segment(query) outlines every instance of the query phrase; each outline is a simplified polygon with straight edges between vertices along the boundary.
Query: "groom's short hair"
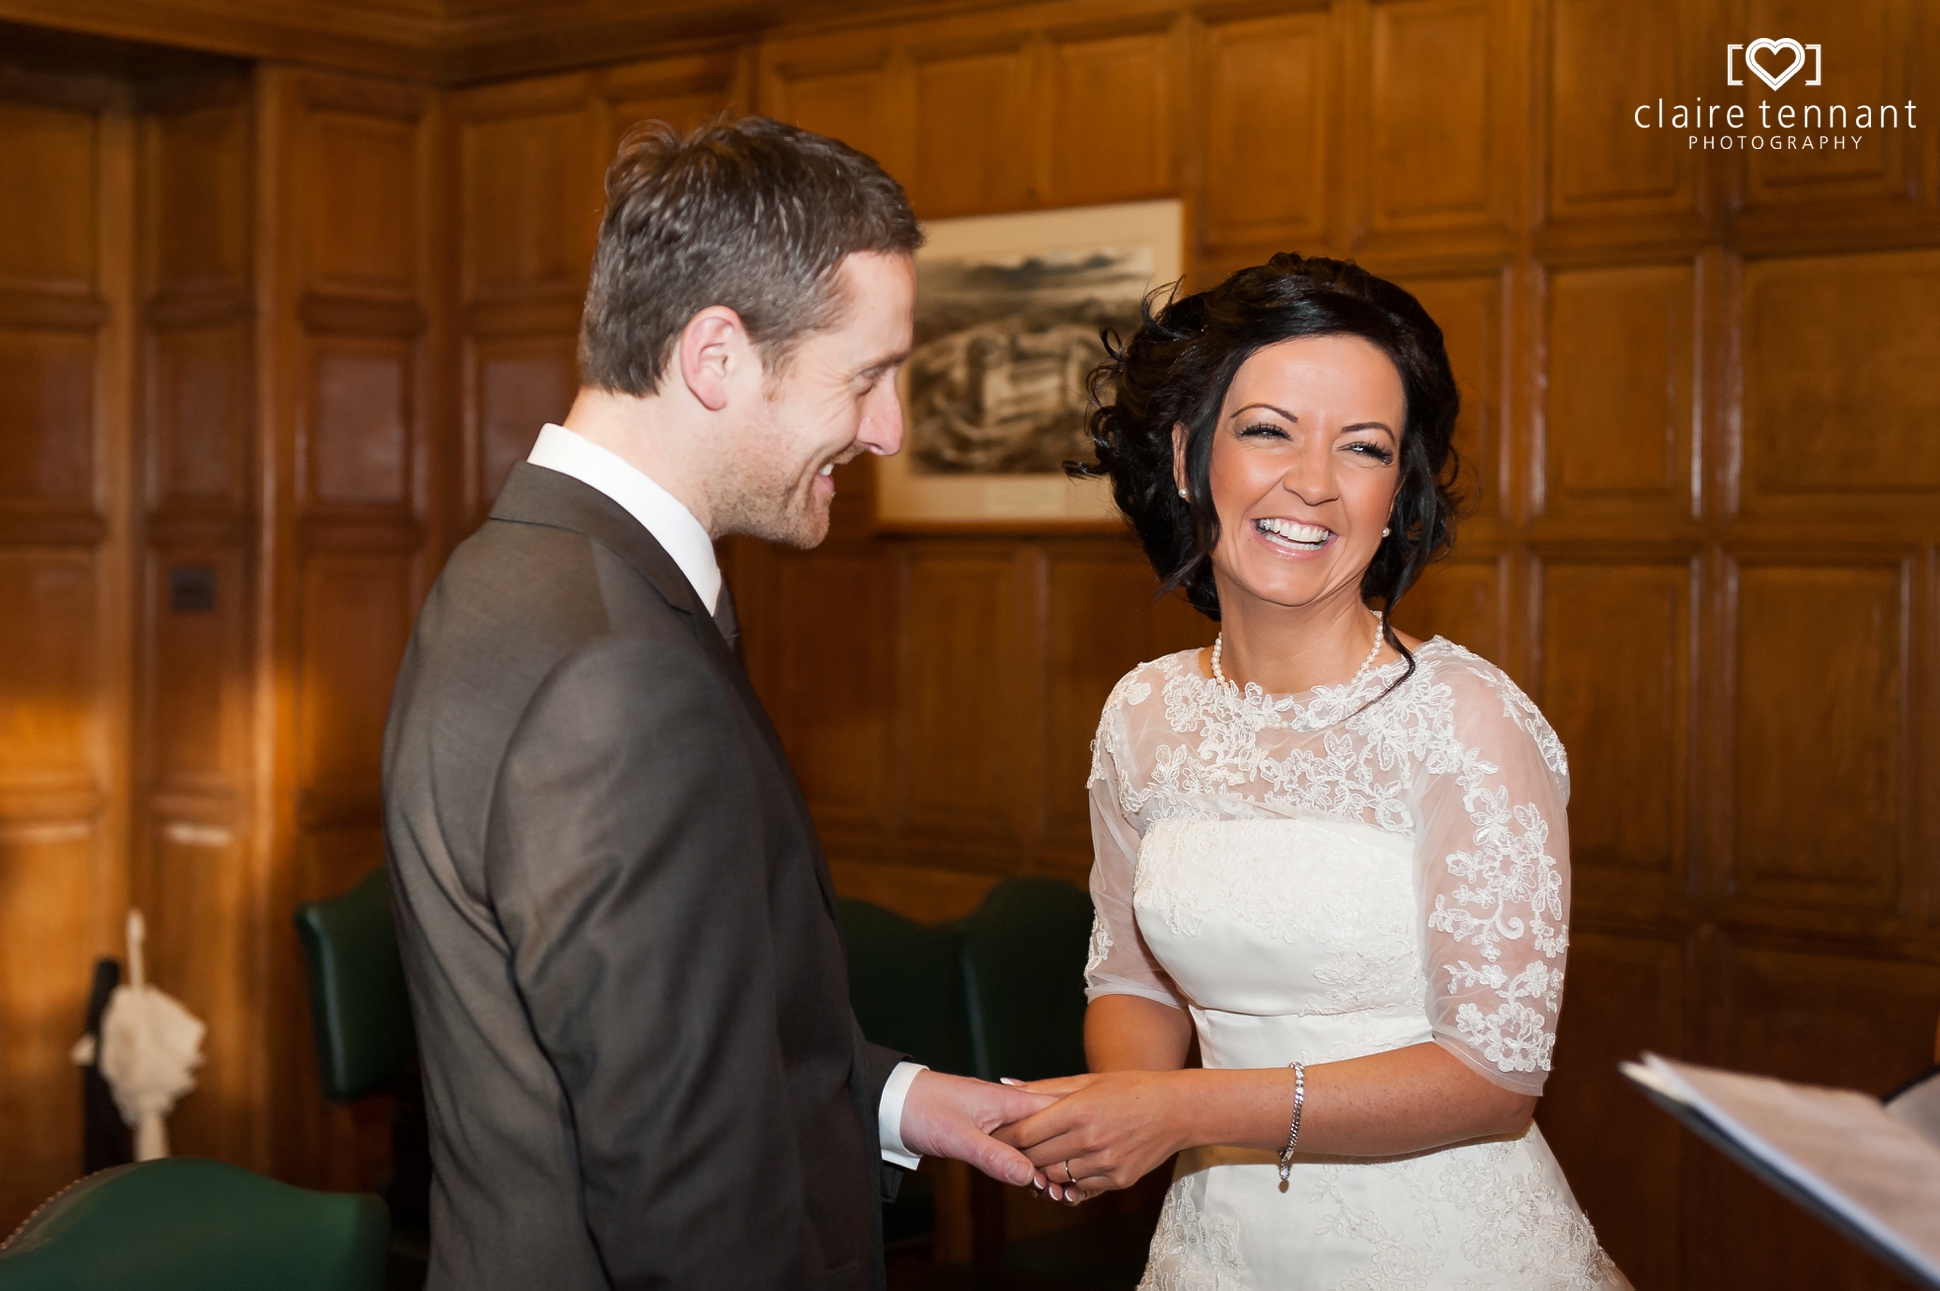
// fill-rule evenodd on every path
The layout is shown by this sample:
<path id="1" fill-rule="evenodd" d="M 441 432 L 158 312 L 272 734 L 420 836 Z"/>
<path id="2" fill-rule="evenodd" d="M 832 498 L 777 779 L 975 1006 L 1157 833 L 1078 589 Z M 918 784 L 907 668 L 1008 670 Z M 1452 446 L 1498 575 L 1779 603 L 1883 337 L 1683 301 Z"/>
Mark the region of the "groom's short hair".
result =
<path id="1" fill-rule="evenodd" d="M 836 140 L 761 117 L 722 118 L 684 134 L 661 121 L 644 122 L 627 132 L 605 177 L 607 199 L 582 318 L 578 354 L 582 385 L 641 397 L 654 392 L 682 329 L 697 312 L 714 305 L 727 306 L 738 314 L 770 370 L 784 364 L 794 343 L 815 331 L 838 324 L 846 304 L 836 284 L 839 267 L 848 255 L 860 252 L 912 254 L 924 239 L 901 186 L 870 157 Z"/>

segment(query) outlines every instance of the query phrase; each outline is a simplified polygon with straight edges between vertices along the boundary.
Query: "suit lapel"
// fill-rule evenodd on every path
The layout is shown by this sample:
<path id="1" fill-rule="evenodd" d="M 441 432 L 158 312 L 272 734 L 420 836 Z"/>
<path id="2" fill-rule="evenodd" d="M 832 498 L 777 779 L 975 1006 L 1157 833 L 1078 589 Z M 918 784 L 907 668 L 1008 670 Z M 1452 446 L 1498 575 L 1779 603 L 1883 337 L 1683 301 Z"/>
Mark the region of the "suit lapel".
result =
<path id="1" fill-rule="evenodd" d="M 615 501 L 578 479 L 521 461 L 516 464 L 490 515 L 495 519 L 565 528 L 587 535 L 621 557 L 647 579 L 669 607 L 692 618 L 695 637 L 728 680 L 779 768 L 788 796 L 809 844 L 816 878 L 830 916 L 838 921 L 833 886 L 812 818 L 789 761 L 739 658 L 679 567 L 642 524 Z"/>

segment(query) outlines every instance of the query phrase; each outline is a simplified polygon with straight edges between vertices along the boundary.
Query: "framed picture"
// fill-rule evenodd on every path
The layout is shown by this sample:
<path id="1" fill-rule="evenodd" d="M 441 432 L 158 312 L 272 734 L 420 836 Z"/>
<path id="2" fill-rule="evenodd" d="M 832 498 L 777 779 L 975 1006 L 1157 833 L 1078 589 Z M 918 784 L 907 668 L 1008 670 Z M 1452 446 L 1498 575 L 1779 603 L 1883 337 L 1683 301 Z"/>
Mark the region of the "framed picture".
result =
<path id="1" fill-rule="evenodd" d="M 913 351 L 900 379 L 906 417 L 905 445 L 900 455 L 877 460 L 877 522 L 887 528 L 1116 524 L 1118 513 L 1104 480 L 1073 481 L 1063 471 L 1063 462 L 1094 457 L 1085 430 L 1085 375 L 1105 356 L 1101 328 L 1129 336 L 1139 323 L 1141 300 L 1150 291 L 1183 275 L 1183 215 L 1178 199 L 935 221 L 924 225 L 929 240 L 916 256 L 917 286 Z"/>

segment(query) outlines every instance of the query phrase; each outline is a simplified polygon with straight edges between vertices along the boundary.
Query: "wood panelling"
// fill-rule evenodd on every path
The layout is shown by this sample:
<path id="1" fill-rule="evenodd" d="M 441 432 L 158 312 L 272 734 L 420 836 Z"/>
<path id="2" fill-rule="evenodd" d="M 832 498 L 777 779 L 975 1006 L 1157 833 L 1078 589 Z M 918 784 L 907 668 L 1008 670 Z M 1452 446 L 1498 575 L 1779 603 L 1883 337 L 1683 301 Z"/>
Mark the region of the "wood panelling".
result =
<path id="1" fill-rule="evenodd" d="M 1627 566 L 1602 560 L 1577 563 L 1549 562 L 1543 569 L 1542 704 L 1571 756 L 1570 845 L 1573 867 L 1606 867 L 1651 878 L 1659 898 L 1682 880 L 1688 852 L 1694 573 L 1687 563 Z M 1648 894 L 1601 882 L 1578 887 L 1594 901 L 1612 891 L 1614 913 L 1647 907 Z"/>
<path id="2" fill-rule="evenodd" d="M 1464 558 L 1446 560 L 1430 567 L 1417 584 L 1406 592 L 1393 614 L 1395 626 L 1424 640 L 1437 634 L 1513 669 L 1504 656 L 1507 564 L 1503 559 Z"/>
<path id="3" fill-rule="evenodd" d="M 914 163 L 906 181 L 913 204 L 925 219 L 1021 208 L 1038 198 L 1031 145 L 1038 142 L 1026 128 L 1032 105 L 1032 47 L 1021 34 L 996 44 L 964 50 L 952 44 L 939 49 L 919 49 L 913 54 Z"/>
<path id="4" fill-rule="evenodd" d="M 1695 273 L 1690 265 L 1626 267 L 1560 272 L 1551 278 L 1549 305 L 1549 389 L 1544 421 L 1545 506 L 1552 513 L 1597 507 L 1651 508 L 1671 517 L 1691 510 L 1695 500 L 1691 487 L 1697 411 L 1693 387 L 1695 300 Z"/>
<path id="5" fill-rule="evenodd" d="M 1871 105 L 1876 116 L 1882 105 L 1893 105 L 1900 128 L 1857 130 L 1864 142 L 1844 149 L 1767 148 L 1744 153 L 1748 203 L 1754 206 L 1835 200 L 1903 201 L 1912 196 L 1909 183 L 1918 176 L 1924 149 L 1917 129 L 1905 129 L 1904 105 L 1912 99 L 1906 55 L 1915 8 L 1901 0 L 1851 0 L 1831 12 L 1806 0 L 1752 0 L 1747 18 L 1762 31 L 1783 28 L 1794 40 L 1821 46 L 1821 89 L 1804 87 L 1814 70 L 1807 66 L 1785 86 L 1767 96 L 1755 77 L 1746 76 L 1748 99 L 1771 102 L 1771 116 L 1758 113 L 1751 120 L 1782 136 L 1793 134 L 1783 109 L 1792 108 L 1803 135 L 1806 105 Z M 1810 135 L 1839 133 L 1819 120 Z"/>
<path id="6" fill-rule="evenodd" d="M 1498 137 L 1493 117 L 1507 61 L 1490 56 L 1496 6 L 1484 0 L 1397 0 L 1371 6 L 1369 123 L 1372 133 L 1371 217 L 1375 228 L 1384 230 L 1460 227 L 1495 218 L 1504 198 L 1498 159 L 1506 141 Z"/>
<path id="7" fill-rule="evenodd" d="M 926 625 L 923 640 L 905 634 L 901 672 L 904 690 L 898 768 L 910 830 L 933 840 L 985 842 L 1016 841 L 1022 832 L 1017 818 L 1027 781 L 1017 753 L 1029 736 L 1010 719 L 1017 710 L 1009 693 L 1024 680 L 1018 649 L 1021 635 L 1018 619 L 1023 597 L 1018 558 L 1007 551 L 952 550 L 923 546 L 906 553 L 899 572 L 908 621 Z"/>
<path id="8" fill-rule="evenodd" d="M 98 895 L 93 891 L 91 857 L 98 839 L 85 821 L 9 822 L 0 825 L 0 910 L 6 911 L 0 943 L 0 999 L 5 1001 L 4 1044 L 0 1044 L 0 1134 L 9 1146 L 0 1175 L 0 1206 L 14 1223 L 80 1173 L 81 1087 L 67 1054 L 85 1017 L 88 963 L 84 949 L 96 940 L 90 917 Z"/>
<path id="9" fill-rule="evenodd" d="M 1593 1218 L 1600 1241 L 1637 1287 L 1673 1286 L 1679 1281 L 1679 1214 L 1690 1196 L 1684 1182 L 1694 1143 L 1668 1116 L 1652 1116 L 1646 1102 L 1617 1072 L 1617 1064 L 1645 1051 L 1674 1052 L 1686 1047 L 1686 948 L 1678 942 L 1653 938 L 1573 933 L 1567 969 L 1567 1005 L 1539 1121 L 1579 1201 Z"/>
<path id="10" fill-rule="evenodd" d="M 273 230 L 274 274 L 258 287 L 265 393 L 261 439 L 278 518 L 263 539 L 272 596 L 262 657 L 272 673 L 271 874 L 265 904 L 279 915 L 265 930 L 269 978 L 262 992 L 273 1017 L 266 1060 L 271 1087 L 292 1091 L 275 1109 L 268 1133 L 275 1170 L 311 1182 L 354 1181 L 385 1127 L 318 1101 L 302 966 L 286 912 L 297 902 L 335 894 L 383 858 L 379 834 L 381 733 L 393 680 L 418 604 L 448 546 L 443 399 L 447 184 L 444 114 L 438 95 L 395 83 L 274 68 L 259 71 L 262 200 L 288 221 Z"/>
<path id="11" fill-rule="evenodd" d="M 303 568 L 300 616 L 302 635 L 298 658 L 302 687 L 299 723 L 299 780 L 313 794 L 371 794 L 377 787 L 380 747 L 391 681 L 409 635 L 414 607 L 409 558 L 386 555 L 352 555 L 320 552 L 309 556 Z"/>
<path id="12" fill-rule="evenodd" d="M 0 243 L 0 286 L 84 292 L 94 287 L 100 198 L 97 192 L 100 120 L 97 113 L 84 107 L 44 102 L 0 100 L 0 136 L 8 139 L 8 182 L 0 190 L 0 223 L 9 233 Z"/>
<path id="13" fill-rule="evenodd" d="M 211 507 L 235 515 L 248 505 L 252 415 L 252 336 L 246 317 L 210 325 L 168 328 L 154 326 L 152 312 L 147 351 L 146 427 L 150 451 L 148 505 L 167 512 Z"/>
<path id="14" fill-rule="evenodd" d="M 134 133 L 129 87 L 95 75 L 56 78 L 12 69 L 13 57 L 0 58 L 0 393 L 0 604 L 9 616 L 0 637 L 0 1144 L 0 1225 L 11 1224 L 81 1172 L 80 1084 L 66 1052 L 84 1023 L 91 959 L 115 949 L 125 896 L 129 792 L 127 749 L 130 612 L 129 495 Z"/>
<path id="15" fill-rule="evenodd" d="M 256 349 L 251 290 L 257 235 L 255 106 L 247 79 L 229 73 L 152 87 L 144 95 L 140 184 L 141 404 L 138 410 L 145 518 L 134 754 L 139 797 L 130 848 L 131 896 L 147 918 L 149 973 L 208 1025 L 197 1090 L 180 1104 L 170 1126 L 173 1149 L 261 1168 L 268 1163 L 266 1057 L 270 1001 L 263 976 L 266 856 L 255 831 L 257 800 L 255 586 L 262 544 L 257 491 Z"/>
<path id="16" fill-rule="evenodd" d="M 832 826 L 864 830 L 878 829 L 890 801 L 892 689 L 887 683 L 895 668 L 891 631 L 894 590 L 876 577 L 876 565 L 865 554 L 831 555 L 823 560 L 784 556 L 774 563 L 769 603 L 783 620 L 800 626 L 799 635 L 778 660 L 771 697 L 773 719 L 792 733 L 791 760 L 818 819 Z"/>
<path id="17" fill-rule="evenodd" d="M 1332 31 L 1328 13 L 1322 11 L 1213 23 L 1206 29 L 1202 83 L 1208 96 L 1202 148 L 1207 174 L 1204 214 L 1208 241 L 1254 244 L 1278 238 L 1292 247 L 1311 246 L 1326 230 L 1333 99 L 1330 89 Z"/>
<path id="18" fill-rule="evenodd" d="M 1690 20 L 1698 8 L 1685 0 L 1555 0 L 1549 5 L 1549 215 L 1555 219 L 1671 213 L 1692 210 L 1696 200 L 1695 165 L 1701 154 L 1671 146 L 1654 130 L 1637 128 L 1634 114 L 1639 105 L 1690 103 L 1685 87 L 1701 81 L 1689 72 L 1702 38 Z"/>
<path id="19" fill-rule="evenodd" d="M 1720 1064 L 1775 1074 L 1791 1080 L 1884 1093 L 1905 1073 L 1918 1073 L 1931 1061 L 1931 1047 L 1922 1034 L 1940 1006 L 1940 971 L 1936 966 L 1812 951 L 1735 947 L 1723 953 L 1717 990 L 1730 1004 L 1713 1015 L 1721 1032 L 1712 1039 Z M 1702 1156 L 1694 1220 L 1716 1238 L 1693 1251 L 1685 1274 L 1693 1285 L 1886 1288 L 1909 1285 L 1816 1220 L 1806 1220 L 1780 1196 L 1713 1152 Z"/>
<path id="20" fill-rule="evenodd" d="M 1842 492 L 1854 503 L 1910 507 L 1931 514 L 1933 493 L 1940 488 L 1940 439 L 1931 429 L 1940 419 L 1940 391 L 1928 377 L 1940 345 L 1940 313 L 1932 305 L 1940 291 L 1940 250 L 1763 261 L 1745 267 L 1743 284 L 1744 470 L 1747 508 L 1782 504 L 1817 509 Z"/>
<path id="21" fill-rule="evenodd" d="M 1908 568 L 1897 562 L 1862 565 L 1746 564 L 1737 571 L 1736 842 L 1733 878 L 1737 891 L 1807 907 L 1830 900 L 1890 907 L 1898 893 L 1905 853 Z"/>
<path id="22" fill-rule="evenodd" d="M 65 332 L 0 329 L 0 385 L 9 395 L 0 405 L 0 435 L 11 451 L 0 459 L 0 505 L 13 503 L 45 508 L 53 503 L 86 509 L 93 498 L 94 437 L 86 431 L 93 423 L 97 355 L 93 332 Z"/>
<path id="23" fill-rule="evenodd" d="M 1179 43 L 1166 27 L 1135 33 L 1057 39 L 1050 44 L 1051 110 L 1049 172 L 1042 190 L 1051 205 L 1121 200 L 1173 192 L 1174 114 Z"/>
<path id="24" fill-rule="evenodd" d="M 311 402 L 306 428 L 308 499 L 320 504 L 405 505 L 410 497 L 411 432 L 415 420 L 411 403 L 414 384 L 412 342 L 383 338 L 319 337 L 312 343 Z"/>
<path id="25" fill-rule="evenodd" d="M 95 559 L 85 551 L 0 550 L 0 600 L 24 623 L 43 625 L 41 630 L 0 633 L 0 786 L 15 788 L 40 783 L 51 786 L 95 788 L 93 744 L 100 626 L 98 616 Z"/>
<path id="26" fill-rule="evenodd" d="M 1405 283 L 1442 329 L 1447 352 L 1462 402 L 1452 446 L 1460 459 L 1460 475 L 1470 515 L 1497 516 L 1504 513 L 1509 476 L 1503 438 L 1504 278 L 1500 275 L 1410 279 Z"/>
<path id="27" fill-rule="evenodd" d="M 1397 607 L 1406 631 L 1444 634 L 1505 666 L 1541 701 L 1571 750 L 1575 903 L 1567 1021 L 1542 1120 L 1602 1236 L 1640 1287 L 1873 1285 L 1876 1274 L 1617 1084 L 1610 1064 L 1646 1046 L 1722 1064 L 1882 1089 L 1923 1065 L 1940 996 L 1934 889 L 1940 567 L 1939 240 L 1930 126 L 1872 133 L 1858 151 L 1705 152 L 1630 119 L 1639 102 L 1904 103 L 1932 80 L 1932 25 L 1910 0 L 1828 7 L 1799 0 L 1396 0 L 1214 5 L 1092 0 L 807 12 L 760 0 L 730 20 L 686 1 L 623 15 L 602 1 L 321 4 L 187 0 L 174 7 L 185 39 L 420 76 L 419 84 L 270 65 L 249 73 L 36 75 L 1 84 L 0 231 L 0 599 L 41 630 L 0 635 L 0 1118 L 19 1150 L 0 1163 L 0 1207 L 35 1202 L 79 1165 L 73 1140 L 12 1127 L 74 1124 L 73 1038 L 89 952 L 114 950 L 127 886 L 150 912 L 158 976 L 212 1020 L 205 1085 L 178 1114 L 178 1144 L 312 1183 L 367 1184 L 382 1119 L 319 1104 L 289 908 L 345 886 L 378 857 L 376 741 L 398 649 L 436 564 L 575 390 L 574 340 L 606 160 L 629 123 L 751 108 L 837 136 L 882 159 L 929 219 L 1178 193 L 1188 201 L 1193 284 L 1285 249 L 1352 256 L 1406 284 L 1441 323 L 1465 401 L 1457 441 L 1474 494 L 1455 549 Z M 866 461 L 842 469 L 832 539 L 815 553 L 725 544 L 751 667 L 819 820 L 839 887 L 929 920 L 966 914 L 1003 873 L 1085 874 L 1088 745 L 1105 690 L 1131 663 L 1210 640 L 1214 627 L 1153 587 L 1137 547 L 1109 533 L 877 533 Z M 1824 87 L 1723 87 L 1720 49 L 1754 31 L 1825 44 Z M 75 0 L 58 21 L 131 33 L 163 22 L 158 5 Z M 211 610 L 173 608 L 174 571 L 213 573 Z"/>

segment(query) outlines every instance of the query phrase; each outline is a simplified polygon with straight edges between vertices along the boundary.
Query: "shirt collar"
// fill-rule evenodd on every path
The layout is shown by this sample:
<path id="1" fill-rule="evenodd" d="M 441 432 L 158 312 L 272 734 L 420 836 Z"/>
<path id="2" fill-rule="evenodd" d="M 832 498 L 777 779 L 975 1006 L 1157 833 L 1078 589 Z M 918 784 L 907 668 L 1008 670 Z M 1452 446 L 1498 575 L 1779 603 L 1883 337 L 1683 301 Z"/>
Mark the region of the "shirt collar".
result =
<path id="1" fill-rule="evenodd" d="M 575 478 L 614 500 L 646 528 L 681 571 L 711 614 L 717 607 L 722 578 L 711 539 L 692 513 L 675 497 L 628 461 L 561 425 L 549 423 L 543 427 L 528 458 L 529 463 Z"/>

